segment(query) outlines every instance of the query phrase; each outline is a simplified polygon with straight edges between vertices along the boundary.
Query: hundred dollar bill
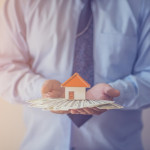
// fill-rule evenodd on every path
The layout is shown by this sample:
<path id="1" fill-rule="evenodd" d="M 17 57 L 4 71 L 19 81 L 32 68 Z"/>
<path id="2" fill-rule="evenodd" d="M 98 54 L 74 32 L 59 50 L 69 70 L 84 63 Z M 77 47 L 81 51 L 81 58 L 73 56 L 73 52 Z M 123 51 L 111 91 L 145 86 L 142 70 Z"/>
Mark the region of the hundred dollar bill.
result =
<path id="1" fill-rule="evenodd" d="M 76 109 L 87 108 L 96 107 L 100 109 L 107 109 L 105 108 L 110 109 L 120 108 L 122 107 L 114 103 L 114 101 L 106 100 L 85 100 L 87 99 L 83 100 L 69 100 L 62 98 L 41 98 L 43 99 L 32 100 L 28 101 L 31 107 L 42 108 L 40 109 L 51 110 L 63 110 Z"/>
<path id="2" fill-rule="evenodd" d="M 124 107 L 120 105 L 115 103 L 111 103 L 113 104 L 108 104 L 99 106 L 96 108 L 101 109 L 108 109 L 106 110 L 113 109 L 120 109 Z"/>

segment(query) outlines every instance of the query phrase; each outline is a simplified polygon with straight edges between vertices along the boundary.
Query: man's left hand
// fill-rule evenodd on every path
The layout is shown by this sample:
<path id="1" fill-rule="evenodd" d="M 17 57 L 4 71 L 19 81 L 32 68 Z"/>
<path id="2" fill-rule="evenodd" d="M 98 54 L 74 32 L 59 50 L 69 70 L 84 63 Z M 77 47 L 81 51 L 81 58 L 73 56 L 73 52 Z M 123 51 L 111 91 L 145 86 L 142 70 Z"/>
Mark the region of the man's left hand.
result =
<path id="1" fill-rule="evenodd" d="M 121 93 L 117 90 L 113 88 L 110 85 L 103 83 L 99 84 L 98 84 L 94 86 L 89 90 L 87 91 L 86 95 L 86 99 L 101 100 L 113 100 L 114 97 L 118 97 L 120 94 Z M 92 108 L 88 108 L 80 109 L 72 110 L 74 109 L 70 110 L 71 115 L 72 114 L 77 114 L 92 115 L 97 115 L 101 114 L 107 110 L 101 109 L 99 109 L 95 107 Z"/>

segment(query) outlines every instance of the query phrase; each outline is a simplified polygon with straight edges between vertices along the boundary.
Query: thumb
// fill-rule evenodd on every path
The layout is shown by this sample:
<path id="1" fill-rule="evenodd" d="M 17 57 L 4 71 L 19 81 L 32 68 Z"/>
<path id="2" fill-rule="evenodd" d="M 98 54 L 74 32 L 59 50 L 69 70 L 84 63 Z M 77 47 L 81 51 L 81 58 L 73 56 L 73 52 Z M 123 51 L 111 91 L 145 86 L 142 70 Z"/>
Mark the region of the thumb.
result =
<path id="1" fill-rule="evenodd" d="M 107 86 L 106 88 L 105 86 L 104 92 L 105 94 L 111 97 L 118 97 L 120 95 L 120 91 L 111 87 L 112 86 Z"/>

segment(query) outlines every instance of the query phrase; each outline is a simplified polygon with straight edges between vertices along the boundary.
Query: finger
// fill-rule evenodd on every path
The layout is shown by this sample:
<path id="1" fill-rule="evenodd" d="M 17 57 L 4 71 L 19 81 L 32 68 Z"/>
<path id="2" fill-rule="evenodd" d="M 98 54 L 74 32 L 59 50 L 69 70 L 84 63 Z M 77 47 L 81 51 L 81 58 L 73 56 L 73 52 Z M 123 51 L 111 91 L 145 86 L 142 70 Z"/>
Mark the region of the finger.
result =
<path id="1" fill-rule="evenodd" d="M 119 90 L 115 89 L 110 86 L 106 86 L 108 87 L 105 87 L 104 91 L 106 95 L 108 95 L 110 97 L 118 97 L 120 94 Z"/>
<path id="2" fill-rule="evenodd" d="M 87 108 L 81 109 L 71 110 L 71 114 L 77 114 L 90 115 L 98 115 L 106 111 L 107 110 L 102 109 L 104 110 L 101 110 L 97 108 L 93 107 L 95 108 Z"/>
<path id="3" fill-rule="evenodd" d="M 71 112 L 69 111 L 57 111 L 51 110 L 52 113 L 61 114 L 69 114 Z"/>
<path id="4" fill-rule="evenodd" d="M 52 89 L 53 86 L 52 85 L 53 81 L 51 80 L 46 80 L 43 84 L 41 91 L 42 93 L 46 93 L 52 90 L 53 88 Z"/>
<path id="5" fill-rule="evenodd" d="M 55 80 L 46 80 L 43 84 L 41 91 L 43 93 L 45 93 L 55 91 L 59 91 L 64 92 L 65 91 L 64 87 L 61 87 L 61 83 L 59 81 Z"/>
<path id="6" fill-rule="evenodd" d="M 61 91 L 55 91 L 53 90 L 52 92 L 48 92 L 50 97 L 53 98 L 60 98 L 62 94 Z"/>
<path id="7" fill-rule="evenodd" d="M 51 95 L 49 91 L 48 93 L 42 93 L 42 97 L 44 98 L 48 98 L 52 96 Z"/>
<path id="8" fill-rule="evenodd" d="M 88 114 L 98 115 L 101 114 L 107 110 L 102 109 L 104 110 L 101 110 L 95 107 L 91 108 L 89 108 L 83 109 L 88 112 Z"/>
<path id="9" fill-rule="evenodd" d="M 49 93 L 45 93 L 41 95 L 45 98 L 57 98 L 59 96 L 57 95 L 56 94 L 52 92 L 47 92 Z"/>
<path id="10" fill-rule="evenodd" d="M 113 100 L 113 97 L 111 97 L 108 95 L 105 94 L 101 96 L 100 99 L 103 100 Z"/>
<path id="11" fill-rule="evenodd" d="M 97 114 L 97 111 L 93 110 L 95 109 L 89 108 L 84 108 L 84 110 L 86 113 L 91 115 L 91 114 L 95 115 L 93 114 Z"/>
<path id="12" fill-rule="evenodd" d="M 80 109 L 74 109 L 76 110 L 71 110 L 71 114 L 86 114 L 86 112 L 84 110 Z"/>
<path id="13" fill-rule="evenodd" d="M 94 109 L 95 111 L 99 111 L 101 110 L 95 107 L 91 108 Z"/>
<path id="14" fill-rule="evenodd" d="M 70 110 L 71 114 L 78 114 L 80 113 L 76 110 L 71 110 L 73 109 Z"/>
<path id="15" fill-rule="evenodd" d="M 105 109 L 99 109 L 95 107 L 91 108 L 100 113 L 106 112 L 104 111 L 108 111 Z"/>
<path id="16" fill-rule="evenodd" d="M 91 100 L 91 99 L 95 99 L 95 98 L 92 92 L 90 91 L 92 90 L 88 90 L 86 93 L 86 99 Z"/>
<path id="17" fill-rule="evenodd" d="M 65 96 L 64 92 L 62 91 L 54 91 L 53 89 L 53 91 L 45 93 L 42 94 L 42 95 L 45 99 L 46 97 L 49 98 L 47 97 L 52 98 L 64 98 Z"/>

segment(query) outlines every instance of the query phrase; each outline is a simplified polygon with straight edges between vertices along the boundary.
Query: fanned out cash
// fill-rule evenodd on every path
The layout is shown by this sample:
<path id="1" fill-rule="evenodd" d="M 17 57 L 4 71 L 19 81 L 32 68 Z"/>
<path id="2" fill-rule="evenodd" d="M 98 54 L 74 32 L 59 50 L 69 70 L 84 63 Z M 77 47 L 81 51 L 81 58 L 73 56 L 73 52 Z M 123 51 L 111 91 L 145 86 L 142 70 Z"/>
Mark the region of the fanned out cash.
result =
<path id="1" fill-rule="evenodd" d="M 115 101 L 105 100 L 85 100 L 87 99 L 83 100 L 69 100 L 61 98 L 41 98 L 43 99 L 31 100 L 27 102 L 31 105 L 29 106 L 39 108 L 46 110 L 55 110 L 59 111 L 62 110 L 66 111 L 72 109 L 78 109 L 85 108 L 89 107 L 87 108 L 97 107 L 99 109 L 119 109 L 123 108 L 123 107 L 115 103 L 113 102 Z"/>

